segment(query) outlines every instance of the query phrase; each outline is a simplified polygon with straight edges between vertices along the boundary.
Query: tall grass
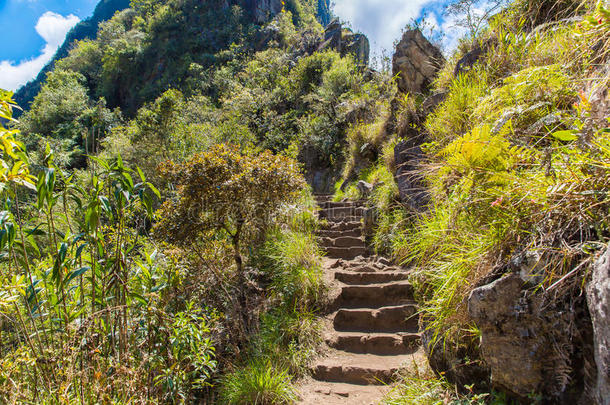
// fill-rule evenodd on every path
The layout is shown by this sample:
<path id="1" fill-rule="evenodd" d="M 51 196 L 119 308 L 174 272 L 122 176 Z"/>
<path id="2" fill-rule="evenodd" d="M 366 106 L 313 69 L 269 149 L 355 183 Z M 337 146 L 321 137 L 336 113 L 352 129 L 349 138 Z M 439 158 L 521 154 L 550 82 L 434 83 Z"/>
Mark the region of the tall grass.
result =
<path id="1" fill-rule="evenodd" d="M 220 383 L 223 402 L 230 404 L 287 404 L 296 401 L 292 380 L 306 374 L 309 363 L 316 354 L 321 344 L 321 324 L 316 312 L 323 306 L 326 295 L 326 288 L 322 272 L 322 252 L 316 241 L 314 234 L 317 224 L 314 207 L 315 203 L 310 192 L 305 192 L 297 206 L 289 208 L 284 212 L 287 226 L 278 227 L 269 231 L 263 246 L 254 256 L 252 264 L 257 266 L 265 277 L 269 294 L 268 308 L 261 316 L 260 328 L 250 341 L 244 357 L 236 366 L 235 370 L 223 378 Z"/>
<path id="2" fill-rule="evenodd" d="M 229 405 L 283 405 L 295 403 L 296 395 L 290 381 L 290 376 L 286 370 L 278 369 L 268 362 L 260 361 L 251 364 L 226 375 L 223 380 L 221 394 L 222 402 Z"/>

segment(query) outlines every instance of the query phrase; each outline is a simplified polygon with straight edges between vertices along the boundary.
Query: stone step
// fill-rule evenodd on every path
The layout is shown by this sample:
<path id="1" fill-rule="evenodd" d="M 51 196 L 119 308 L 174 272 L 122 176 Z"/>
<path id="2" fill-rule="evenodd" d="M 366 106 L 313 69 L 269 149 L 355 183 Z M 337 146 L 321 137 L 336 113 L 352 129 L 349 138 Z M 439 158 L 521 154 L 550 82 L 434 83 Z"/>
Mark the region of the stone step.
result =
<path id="1" fill-rule="evenodd" d="M 301 384 L 297 385 L 300 399 L 294 405 L 367 405 L 378 404 L 380 399 L 384 398 L 392 391 L 393 387 L 389 385 L 358 385 L 336 382 L 319 381 L 312 379 L 304 379 Z"/>
<path id="2" fill-rule="evenodd" d="M 318 213 L 320 218 L 337 218 L 352 217 L 356 216 L 361 217 L 364 215 L 364 208 L 360 207 L 336 207 L 332 208 L 321 209 Z"/>
<path id="3" fill-rule="evenodd" d="M 350 201 L 343 201 L 339 202 L 331 201 L 325 201 L 321 202 L 318 204 L 321 209 L 337 208 L 350 207 L 360 207 L 364 208 L 366 205 L 366 200 L 355 200 Z"/>
<path id="4" fill-rule="evenodd" d="M 335 279 L 343 283 L 348 284 L 357 285 L 372 284 L 387 283 L 395 281 L 403 281 L 408 279 L 409 273 L 405 272 L 385 271 L 358 272 L 348 271 L 337 271 L 335 274 Z"/>
<path id="5" fill-rule="evenodd" d="M 349 285 L 342 287 L 341 292 L 338 298 L 340 302 L 341 306 L 352 308 L 376 308 L 391 305 L 399 305 L 413 302 L 413 286 L 406 281 L 392 283 L 361 285 Z"/>
<path id="6" fill-rule="evenodd" d="M 338 269 L 339 271 L 358 272 L 403 272 L 402 268 L 395 266 L 387 266 L 379 262 L 368 260 L 366 260 L 373 256 L 366 256 L 368 257 L 357 258 L 350 260 L 337 259 L 337 262 L 332 265 L 331 269 Z"/>
<path id="7" fill-rule="evenodd" d="M 332 238 L 343 237 L 341 236 L 350 237 L 362 237 L 362 230 L 358 228 L 354 228 L 354 229 L 342 231 L 334 230 L 321 230 L 317 232 L 318 236 L 323 238 L 325 237 Z"/>
<path id="8" fill-rule="evenodd" d="M 346 266 L 342 268 L 346 271 L 358 273 L 359 272 L 367 273 L 370 272 L 403 272 L 400 268 L 395 266 L 389 267 L 378 266 L 372 263 L 370 264 L 362 264 L 351 266 Z"/>
<path id="9" fill-rule="evenodd" d="M 326 202 L 333 201 L 331 200 L 335 197 L 331 194 L 314 194 L 314 198 L 318 203 L 322 202 Z"/>
<path id="10" fill-rule="evenodd" d="M 328 247 L 324 249 L 328 257 L 333 258 L 339 258 L 349 260 L 361 255 L 365 255 L 367 251 L 365 247 Z"/>
<path id="11" fill-rule="evenodd" d="M 355 247 L 366 247 L 364 240 L 360 237 L 341 236 L 343 237 L 331 238 L 319 238 L 319 243 L 324 247 L 344 247 L 348 248 Z"/>
<path id="12" fill-rule="evenodd" d="M 326 225 L 323 223 L 321 227 L 322 230 L 343 231 L 347 231 L 357 229 L 362 230 L 362 224 L 360 221 L 344 222 L 334 222 L 328 221 Z"/>
<path id="13" fill-rule="evenodd" d="M 408 368 L 413 359 L 410 355 L 388 356 L 382 356 L 370 354 L 355 354 L 337 351 L 330 354 L 328 357 L 321 359 L 312 366 L 312 374 L 315 379 L 321 381 L 350 383 L 360 385 L 377 385 L 388 384 L 395 381 L 398 372 L 404 368 Z"/>
<path id="14" fill-rule="evenodd" d="M 333 320 L 333 325 L 336 331 L 345 332 L 366 332 L 381 333 L 418 332 L 418 318 L 416 305 L 412 304 L 390 306 L 376 309 L 370 308 L 348 309 L 343 308 L 338 310 L 335 314 Z"/>
<path id="15" fill-rule="evenodd" d="M 356 222 L 360 224 L 361 222 L 362 216 L 356 216 L 350 215 L 352 216 L 339 216 L 324 218 L 320 218 L 327 221 L 332 224 L 343 223 L 352 223 Z"/>
<path id="16" fill-rule="evenodd" d="M 408 354 L 413 352 L 417 349 L 421 342 L 421 338 L 419 334 L 415 333 L 388 334 L 380 333 L 376 333 L 362 334 L 346 332 L 336 332 L 326 338 L 327 345 L 332 348 L 352 353 L 384 355 L 391 355 Z"/>

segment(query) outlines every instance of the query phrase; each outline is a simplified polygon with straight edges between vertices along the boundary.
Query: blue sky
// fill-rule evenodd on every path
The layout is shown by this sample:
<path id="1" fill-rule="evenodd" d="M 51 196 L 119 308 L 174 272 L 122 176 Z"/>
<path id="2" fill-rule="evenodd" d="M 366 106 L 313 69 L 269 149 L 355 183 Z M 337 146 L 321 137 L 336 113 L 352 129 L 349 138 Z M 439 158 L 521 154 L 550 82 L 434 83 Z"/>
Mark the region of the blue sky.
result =
<path id="1" fill-rule="evenodd" d="M 0 24 L 5 38 L 8 33 L 8 41 L 4 41 L 0 51 L 0 88 L 14 90 L 33 78 L 51 58 L 64 39 L 66 34 L 79 20 L 89 17 L 92 13 L 98 0 L 0 0 Z M 426 11 L 432 23 L 441 28 L 448 34 L 446 42 L 449 47 L 455 42 L 456 33 L 451 30 L 451 24 L 442 17 L 442 5 L 448 0 L 333 0 L 335 6 L 334 11 L 343 20 L 350 21 L 353 29 L 365 33 L 371 41 L 373 54 L 378 56 L 383 48 L 391 53 L 394 40 L 400 37 L 402 29 L 410 21 L 421 16 Z"/>
<path id="2" fill-rule="evenodd" d="M 21 85 L 35 77 L 42 68 L 51 58 L 64 39 L 68 31 L 80 20 L 86 18 L 92 14 L 98 0 L 0 0 L 0 26 L 5 39 L 0 50 L 0 87 L 14 90 Z"/>
<path id="3" fill-rule="evenodd" d="M 456 27 L 454 21 L 446 17 L 443 12 L 445 6 L 449 0 L 333 0 L 335 14 L 343 20 L 350 22 L 353 30 L 361 32 L 367 35 L 371 43 L 372 53 L 378 56 L 384 51 L 389 55 L 393 53 L 394 41 L 400 39 L 403 30 L 408 23 L 420 19 L 424 14 L 429 25 L 444 33 L 443 45 L 446 51 L 451 50 L 457 43 L 458 38 L 464 34 L 464 30 Z M 482 4 L 487 0 L 481 0 Z"/>

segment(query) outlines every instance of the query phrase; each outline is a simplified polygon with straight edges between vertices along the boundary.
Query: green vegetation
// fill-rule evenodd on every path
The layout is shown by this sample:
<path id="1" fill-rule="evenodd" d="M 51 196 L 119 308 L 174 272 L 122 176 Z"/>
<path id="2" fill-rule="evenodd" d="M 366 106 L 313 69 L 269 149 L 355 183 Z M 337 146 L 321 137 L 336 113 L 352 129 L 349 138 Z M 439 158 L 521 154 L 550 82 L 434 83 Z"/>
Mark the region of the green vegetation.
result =
<path id="1" fill-rule="evenodd" d="M 416 375 L 408 375 L 403 377 L 401 384 L 388 395 L 382 403 L 388 405 L 443 405 L 447 404 L 454 405 L 511 405 L 515 402 L 510 401 L 506 396 L 498 392 L 488 393 L 477 393 L 473 391 L 474 386 L 466 387 L 466 393 L 458 393 L 453 385 L 445 380 L 444 378 L 432 375 L 414 373 Z"/>
<path id="2" fill-rule="evenodd" d="M 302 374 L 320 339 L 314 313 L 324 298 L 319 252 L 313 237 L 316 224 L 313 201 L 293 159 L 260 151 L 240 151 L 237 145 L 219 145 L 179 165 L 167 162 L 164 172 L 176 195 L 164 188 L 169 197 L 157 214 L 153 207 L 162 196 L 140 170 L 127 168 L 120 156 L 112 161 L 91 157 L 86 170 L 69 173 L 55 165 L 53 150 L 47 145 L 43 168 L 30 166 L 17 130 L 1 128 L 3 161 L 2 268 L 1 307 L 5 317 L 1 343 L 3 351 L 0 390 L 3 403 L 107 402 L 190 402 L 213 395 L 220 371 L 235 369 L 220 381 L 232 404 L 258 397 L 264 403 L 286 403 L 293 395 L 289 376 Z M 14 106 L 9 93 L 2 92 L 2 118 L 11 121 Z M 266 368 L 249 361 L 262 353 L 274 365 Z M 149 236 L 151 220 L 159 243 Z M 253 282 L 262 286 L 253 291 Z"/>
<path id="3" fill-rule="evenodd" d="M 435 202 L 430 214 L 417 221 L 412 230 L 394 244 L 396 253 L 405 260 L 414 261 L 420 264 L 425 308 L 436 330 L 443 333 L 455 328 L 469 334 L 473 326 L 463 323 L 465 308 L 461 303 L 478 280 L 491 270 L 491 258 L 508 256 L 521 250 L 534 249 L 543 256 L 549 256 L 542 286 L 548 287 L 565 275 L 574 262 L 587 253 L 586 242 L 604 240 L 607 236 L 609 221 L 605 191 L 608 186 L 607 168 L 610 161 L 607 146 L 607 120 L 596 113 L 596 104 L 588 99 L 608 85 L 608 77 L 595 78 L 587 84 L 582 84 L 604 53 L 590 51 L 592 38 L 608 38 L 609 32 L 603 25 L 605 11 L 599 8 L 583 22 L 537 33 L 529 38 L 512 24 L 511 8 L 495 19 L 485 35 L 497 42 L 487 58 L 479 62 L 473 70 L 450 82 L 448 98 L 437 111 L 428 118 L 425 125 L 430 138 L 427 148 L 433 167 L 427 177 Z M 554 254 L 559 247 L 563 254 Z M 522 1 L 514 6 L 523 7 Z"/>
<path id="4" fill-rule="evenodd" d="M 467 306 L 470 292 L 488 277 L 510 271 L 506 263 L 523 252 L 535 251 L 544 264 L 533 280 L 532 291 L 545 291 L 552 287 L 555 303 L 580 294 L 588 276 L 584 263 L 610 238 L 609 196 L 610 179 L 609 126 L 605 96 L 610 80 L 603 68 L 610 54 L 610 12 L 600 3 L 585 1 L 542 1 L 517 0 L 489 21 L 489 26 L 475 37 L 464 41 L 439 76 L 433 91 L 446 93 L 444 101 L 415 129 L 428 137 L 424 147 L 425 159 L 419 168 L 432 198 L 429 210 L 423 214 L 411 213 L 399 203 L 397 185 L 392 177 L 395 134 L 386 135 L 380 149 L 389 148 L 359 172 L 359 178 L 375 186 L 368 203 L 378 209 L 379 217 L 373 240 L 378 250 L 392 253 L 396 259 L 414 268 L 413 277 L 421 307 L 422 323 L 431 337 L 432 350 L 451 351 L 458 347 L 479 347 L 480 331 L 468 315 Z M 427 403 L 417 395 L 423 392 L 442 392 L 427 402 L 441 401 L 443 388 L 425 380 L 422 387 L 412 390 L 413 381 L 406 381 L 402 399 L 390 403 Z M 478 44 L 487 50 L 472 68 L 454 77 L 455 62 Z M 403 102 L 399 118 L 417 114 L 421 100 L 409 94 Z M 345 175 L 351 185 L 337 191 L 336 198 L 360 196 L 354 180 Z M 356 147 L 349 150 L 352 160 L 360 161 Z M 575 16 L 580 18 L 567 22 L 553 22 Z M 368 138 L 372 139 L 377 129 L 369 129 Z M 574 268 L 581 269 L 563 279 Z M 548 24 L 531 31 L 543 22 Z"/>
<path id="5" fill-rule="evenodd" d="M 431 349 L 478 348 L 481 333 L 466 311 L 468 294 L 490 274 L 501 275 L 514 256 L 533 250 L 545 261 L 530 289 L 537 291 L 553 290 L 558 301 L 581 290 L 587 275 L 583 264 L 609 236 L 610 138 L 604 97 L 610 78 L 602 69 L 610 56 L 610 11 L 587 0 L 516 0 L 465 39 L 435 82 L 433 90 L 446 95 L 443 102 L 421 121 L 422 96 L 397 94 L 390 76 L 360 68 L 352 57 L 329 49 L 318 51 L 322 29 L 316 18 L 327 19 L 328 1 L 286 0 L 283 11 L 266 23 L 256 23 L 246 1 L 229 1 L 224 8 L 193 0 L 137 0 L 100 26 L 97 34 L 80 41 L 54 66 L 30 107 L 18 123 L 12 116 L 17 109 L 10 93 L 0 91 L 0 205 L 0 312 L 0 403 L 172 403 L 287 404 L 295 402 L 294 379 L 304 376 L 321 343 L 321 325 L 317 315 L 326 301 L 321 249 L 316 245 L 316 203 L 303 175 L 320 191 L 335 183 L 336 200 L 366 198 L 379 215 L 371 240 L 377 251 L 413 267 L 412 277 Z M 479 384 L 457 388 L 437 376 L 408 376 L 387 404 L 502 403 L 502 393 L 481 394 Z M 424 213 L 411 212 L 401 203 L 396 177 L 395 147 L 408 132 L 426 134 L 420 173 L 433 201 Z M 476 64 L 455 76 L 454 62 L 478 45 L 485 51 Z M 365 195 L 357 185 L 360 179 L 373 186 Z M 576 15 L 580 20 L 555 22 Z"/>
<path id="6" fill-rule="evenodd" d="M 111 18 L 116 12 L 129 7 L 130 2 L 127 0 L 101 0 L 97 5 L 92 16 L 80 22 L 68 33 L 64 42 L 57 51 L 51 61 L 40 71 L 35 79 L 29 82 L 18 90 L 14 97 L 18 104 L 28 108 L 30 104 L 39 93 L 46 78 L 47 74 L 53 70 L 57 61 L 67 56 L 71 47 L 74 42 L 95 38 L 98 30 L 99 24 Z"/>
<path id="7" fill-rule="evenodd" d="M 96 35 L 76 43 L 66 57 L 57 61 L 28 111 L 16 122 L 11 115 L 17 109 L 9 93 L 2 92 L 2 115 L 10 129 L 2 128 L 3 174 L 0 256 L 2 313 L 0 403 L 189 403 L 221 397 L 229 403 L 292 403 L 295 397 L 291 379 L 303 376 L 322 339 L 316 313 L 324 304 L 326 288 L 321 277 L 321 252 L 313 238 L 317 223 L 315 203 L 296 159 L 307 148 L 320 155 L 329 150 L 334 161 L 341 160 L 346 126 L 359 101 L 377 97 L 383 79 L 367 80 L 349 55 L 342 59 L 335 51 L 302 51 L 296 59 L 293 53 L 307 40 L 316 42 L 321 29 L 314 16 L 319 2 L 286 2 L 285 10 L 271 22 L 273 34 L 260 50 L 255 42 L 264 30 L 238 1 L 225 10 L 182 1 L 134 1 L 131 8 L 102 23 Z"/>
<path id="8" fill-rule="evenodd" d="M 281 370 L 277 370 L 269 363 L 261 362 L 250 365 L 227 375 L 226 380 L 223 386 L 222 399 L 226 404 L 236 405 L 257 404 L 292 404 L 296 399 L 296 395 L 290 384 L 290 378 L 288 372 Z"/>

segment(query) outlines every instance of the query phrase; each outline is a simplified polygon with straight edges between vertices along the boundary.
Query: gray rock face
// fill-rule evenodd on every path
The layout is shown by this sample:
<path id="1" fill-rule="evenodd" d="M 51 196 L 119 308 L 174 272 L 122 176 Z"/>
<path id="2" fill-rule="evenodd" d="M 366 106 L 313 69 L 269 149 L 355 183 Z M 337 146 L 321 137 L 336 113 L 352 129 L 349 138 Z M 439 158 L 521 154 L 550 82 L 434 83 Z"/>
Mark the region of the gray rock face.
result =
<path id="1" fill-rule="evenodd" d="M 398 143 L 394 150 L 396 169 L 395 177 L 398 186 L 401 202 L 406 206 L 413 211 L 420 212 L 425 210 L 429 202 L 429 194 L 425 185 L 423 175 L 419 166 L 424 158 L 424 154 L 421 148 L 423 141 L 423 137 L 415 136 L 404 140 Z"/>
<path id="2" fill-rule="evenodd" d="M 373 190 L 373 185 L 362 180 L 360 180 L 357 184 L 357 188 L 360 194 L 366 198 L 371 195 L 371 194 Z"/>
<path id="3" fill-rule="evenodd" d="M 402 141 L 398 143 L 394 150 L 396 170 L 395 177 L 399 190 L 401 203 L 413 211 L 422 212 L 427 209 L 429 198 L 420 165 L 425 158 L 421 146 L 426 140 L 425 133 L 418 128 L 424 122 L 427 115 L 434 111 L 437 106 L 444 101 L 446 94 L 440 93 L 429 96 L 418 111 L 407 111 L 398 116 L 400 94 L 392 103 L 392 117 L 387 124 L 387 133 L 396 132 Z M 398 88 L 401 93 L 424 94 L 429 93 L 431 84 L 435 79 L 445 60 L 439 49 L 430 43 L 419 30 L 412 30 L 404 33 L 402 39 L 397 45 L 393 59 L 393 74 L 398 76 Z"/>
<path id="4" fill-rule="evenodd" d="M 465 54 L 457 63 L 454 69 L 454 76 L 458 77 L 457 76 L 463 73 L 470 71 L 479 60 L 482 57 L 489 53 L 493 46 L 495 45 L 496 41 L 492 39 L 489 39 L 481 43 L 477 42 L 475 43 L 470 51 Z"/>
<path id="5" fill-rule="evenodd" d="M 397 46 L 393 59 L 393 75 L 399 75 L 398 82 L 398 87 L 401 92 L 423 94 L 428 92 L 430 85 L 445 62 L 445 60 L 439 49 L 428 41 L 419 30 L 410 30 L 405 32 L 401 40 Z"/>
<path id="6" fill-rule="evenodd" d="M 526 323 L 518 321 L 520 312 L 527 310 L 521 306 L 520 300 L 523 282 L 519 276 L 513 274 L 498 280 L 488 285 L 473 290 L 468 300 L 468 310 L 470 315 L 481 329 L 481 350 L 483 358 L 491 369 L 492 384 L 519 395 L 525 397 L 530 393 L 539 391 L 543 376 L 542 362 L 539 361 L 540 342 L 536 339 L 529 339 L 531 333 Z"/>
<path id="7" fill-rule="evenodd" d="M 338 19 L 334 19 L 325 29 L 324 36 L 324 40 L 320 47 L 323 49 L 331 48 L 340 51 L 342 46 L 342 25 Z"/>
<path id="8" fill-rule="evenodd" d="M 477 44 L 472 50 L 468 52 L 458 61 L 454 70 L 454 76 L 458 76 L 462 73 L 469 71 L 483 55 L 484 51 L 482 47 L 478 44 Z"/>
<path id="9" fill-rule="evenodd" d="M 519 314 L 525 315 L 528 311 L 527 303 L 521 300 L 524 281 L 516 274 L 511 274 L 492 283 L 476 289 L 472 292 L 468 300 L 468 310 L 470 315 L 481 329 L 482 335 L 481 342 L 482 356 L 491 369 L 492 384 L 525 397 L 530 393 L 538 392 L 543 378 L 543 370 L 539 355 L 541 342 L 536 339 L 529 339 L 533 334 Z"/>
<path id="10" fill-rule="evenodd" d="M 271 18 L 277 14 L 281 12 L 283 7 L 282 0 L 248 0 L 248 5 L 253 13 L 256 23 L 261 24 L 267 21 Z"/>
<path id="11" fill-rule="evenodd" d="M 261 51 L 267 48 L 272 41 L 279 41 L 280 37 L 280 30 L 278 25 L 274 21 L 269 24 L 259 31 L 256 32 L 254 39 L 254 47 L 255 51 Z"/>
<path id="12" fill-rule="evenodd" d="M 593 267 L 593 272 L 592 279 L 587 288 L 587 301 L 589 310 L 592 320 L 594 332 L 594 344 L 595 360 L 597 367 L 597 380 L 595 390 L 595 394 L 598 404 L 605 405 L 610 404 L 610 245 L 605 253 L 597 260 Z"/>
<path id="13" fill-rule="evenodd" d="M 368 65 L 370 54 L 370 44 L 368 39 L 365 35 L 359 34 L 348 34 L 343 37 L 342 55 L 348 54 L 352 54 L 361 65 Z"/>
<path id="14" fill-rule="evenodd" d="M 348 29 L 343 29 L 342 25 L 338 19 L 335 19 L 325 28 L 324 39 L 319 46 L 318 50 L 333 49 L 340 53 L 343 57 L 348 54 L 352 54 L 360 65 L 368 65 L 370 53 L 370 44 L 368 39 L 365 35 L 353 33 Z"/>

